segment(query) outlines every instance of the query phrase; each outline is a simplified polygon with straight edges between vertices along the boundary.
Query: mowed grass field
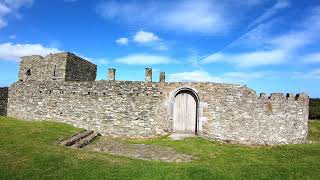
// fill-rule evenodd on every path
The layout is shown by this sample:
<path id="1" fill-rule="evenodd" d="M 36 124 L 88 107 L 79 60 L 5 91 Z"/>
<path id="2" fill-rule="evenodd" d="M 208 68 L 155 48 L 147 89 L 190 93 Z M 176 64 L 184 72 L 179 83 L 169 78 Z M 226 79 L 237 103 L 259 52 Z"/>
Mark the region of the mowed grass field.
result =
<path id="1" fill-rule="evenodd" d="M 320 121 L 310 121 L 309 128 L 309 138 L 313 143 L 309 144 L 293 145 L 286 145 L 274 147 L 247 147 L 239 145 L 229 145 L 209 141 L 199 138 L 191 138 L 180 141 L 172 141 L 165 137 L 157 139 L 141 141 L 138 143 L 153 144 L 172 147 L 181 152 L 191 154 L 198 157 L 198 160 L 186 163 L 166 163 L 154 161 L 147 161 L 115 156 L 103 153 L 92 152 L 82 149 L 73 149 L 59 146 L 55 143 L 60 139 L 81 130 L 69 125 L 51 122 L 35 122 L 23 121 L 5 117 L 0 117 L 0 179 L 149 179 L 267 179 L 320 179 Z"/>

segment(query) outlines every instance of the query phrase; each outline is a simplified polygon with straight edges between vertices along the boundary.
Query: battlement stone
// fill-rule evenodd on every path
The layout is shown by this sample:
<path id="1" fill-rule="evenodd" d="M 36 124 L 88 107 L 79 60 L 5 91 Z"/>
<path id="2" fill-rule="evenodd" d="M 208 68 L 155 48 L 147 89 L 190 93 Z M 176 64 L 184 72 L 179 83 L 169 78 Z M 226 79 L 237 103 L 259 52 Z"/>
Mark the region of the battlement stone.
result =
<path id="1" fill-rule="evenodd" d="M 270 94 L 269 99 L 274 100 L 285 100 L 286 99 L 284 94 L 282 93 L 271 93 L 271 96 Z"/>

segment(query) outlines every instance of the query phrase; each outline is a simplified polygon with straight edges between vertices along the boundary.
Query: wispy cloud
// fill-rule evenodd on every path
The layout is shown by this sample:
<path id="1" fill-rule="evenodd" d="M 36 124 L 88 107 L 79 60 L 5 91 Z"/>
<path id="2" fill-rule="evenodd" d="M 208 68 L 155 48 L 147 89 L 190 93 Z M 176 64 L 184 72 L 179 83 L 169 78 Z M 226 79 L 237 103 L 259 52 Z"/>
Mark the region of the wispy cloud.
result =
<path id="1" fill-rule="evenodd" d="M 77 0 L 64 0 L 64 2 L 70 3 L 79 1 Z"/>
<path id="2" fill-rule="evenodd" d="M 250 81 L 263 78 L 266 76 L 272 76 L 272 72 L 256 71 L 258 72 L 241 72 L 237 71 L 233 72 L 227 72 L 220 75 L 213 75 L 203 70 L 198 70 L 196 71 L 182 72 L 170 74 L 168 80 L 174 82 L 174 81 L 183 82 L 206 82 L 227 83 L 237 83 L 244 84 Z"/>
<path id="3" fill-rule="evenodd" d="M 9 36 L 9 39 L 16 39 L 16 35 L 14 34 L 13 34 Z"/>
<path id="4" fill-rule="evenodd" d="M 311 13 L 298 27 L 297 30 L 288 32 L 282 35 L 274 35 L 268 32 L 269 28 L 275 25 L 271 22 L 259 25 L 258 27 L 252 30 L 233 42 L 221 51 L 209 55 L 202 60 L 203 64 L 222 62 L 229 63 L 239 67 L 251 67 L 269 65 L 282 64 L 294 60 L 299 61 L 294 58 L 300 57 L 301 50 L 308 45 L 316 43 L 320 38 L 318 34 L 320 27 L 319 23 L 320 19 L 319 7 L 316 7 Z M 238 49 L 235 53 L 234 49 Z"/>
<path id="5" fill-rule="evenodd" d="M 92 61 L 100 65 L 104 65 L 109 64 L 109 60 L 106 58 L 97 58 L 93 60 Z"/>
<path id="6" fill-rule="evenodd" d="M 180 29 L 191 32 L 212 33 L 222 33 L 223 31 L 227 31 L 230 25 L 231 19 L 229 19 L 223 10 L 223 7 L 219 7 L 219 4 L 214 4 L 209 1 L 184 1 L 186 2 L 177 4 L 172 8 L 168 11 L 162 14 L 157 19 L 158 23 L 166 28 L 171 30 Z"/>
<path id="7" fill-rule="evenodd" d="M 249 25 L 249 28 L 251 28 L 265 22 L 269 20 L 277 14 L 282 10 L 287 8 L 290 7 L 291 3 L 287 0 L 277 0 L 275 4 L 270 8 L 265 11 L 265 12 Z"/>
<path id="8" fill-rule="evenodd" d="M 310 53 L 312 54 L 308 54 L 302 57 L 301 56 L 302 62 L 310 64 L 315 63 L 320 63 L 320 53 Z"/>
<path id="9" fill-rule="evenodd" d="M 184 72 L 169 74 L 169 76 L 168 80 L 172 82 L 222 82 L 222 79 L 219 78 L 211 75 L 208 72 L 204 71 L 193 71 L 189 72 Z"/>
<path id="10" fill-rule="evenodd" d="M 162 56 L 147 54 L 132 54 L 127 56 L 118 58 L 114 60 L 114 62 L 122 64 L 133 65 L 151 65 L 162 64 L 166 64 L 177 63 L 177 61 L 171 58 L 166 56 Z"/>
<path id="11" fill-rule="evenodd" d="M 241 18 L 239 13 L 234 14 L 239 11 L 234 11 L 235 8 L 244 10 L 244 9 L 261 4 L 261 1 L 247 1 L 243 2 L 236 1 L 232 2 L 228 1 L 208 0 L 194 1 L 183 0 L 171 1 L 147 1 L 143 3 L 136 1 L 129 1 L 123 2 L 114 0 L 112 1 L 104 1 L 97 6 L 97 13 L 107 19 L 114 19 L 120 22 L 139 24 L 145 26 L 151 26 L 168 30 L 190 32 L 209 34 L 219 34 L 228 32 L 234 25 L 238 23 Z M 237 8 L 232 4 L 238 3 Z"/>
<path id="12" fill-rule="evenodd" d="M 13 14 L 18 16 L 19 14 L 19 9 L 26 7 L 28 7 L 32 6 L 33 2 L 33 0 L 1 0 L 0 3 L 0 29 L 3 28 L 8 25 L 7 18 L 8 16 Z"/>
<path id="13" fill-rule="evenodd" d="M 219 53 L 213 54 L 203 59 L 202 63 L 205 63 L 223 62 L 229 63 L 237 66 L 238 67 L 251 67 L 267 65 L 273 65 L 283 63 L 287 61 L 288 56 L 286 51 L 280 50 L 272 50 L 268 51 L 257 51 L 245 53 L 229 54 L 223 53 Z"/>
<path id="14" fill-rule="evenodd" d="M 50 53 L 53 53 L 60 52 L 60 50 L 56 48 L 54 48 L 46 47 L 40 44 L 19 44 L 7 43 L 4 43 L 0 44 L 0 60 L 7 60 L 18 61 L 20 57 L 30 55 L 46 55 Z"/>
<path id="15" fill-rule="evenodd" d="M 254 71 L 246 72 L 236 71 L 234 72 L 227 72 L 223 74 L 221 78 L 226 82 L 237 83 L 243 84 L 247 83 L 251 81 L 257 80 L 274 78 L 278 73 L 269 71 Z"/>
<path id="16" fill-rule="evenodd" d="M 291 75 L 291 78 L 296 79 L 316 79 L 320 80 L 320 68 L 316 69 L 313 69 L 307 72 L 294 72 L 292 77 Z"/>

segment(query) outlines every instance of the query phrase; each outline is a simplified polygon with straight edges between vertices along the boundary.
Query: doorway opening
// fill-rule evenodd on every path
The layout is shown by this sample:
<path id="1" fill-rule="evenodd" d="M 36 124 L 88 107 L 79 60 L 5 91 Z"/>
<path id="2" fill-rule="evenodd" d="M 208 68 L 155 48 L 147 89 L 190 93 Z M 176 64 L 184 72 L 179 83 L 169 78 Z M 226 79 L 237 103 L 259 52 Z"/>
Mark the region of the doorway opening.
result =
<path id="1" fill-rule="evenodd" d="M 195 93 L 192 89 L 188 89 L 184 88 L 179 90 L 174 94 L 172 115 L 173 119 L 172 126 L 173 132 L 188 134 L 197 134 L 198 132 L 198 124 L 199 126 L 198 117 L 198 113 L 199 99 L 196 92 Z"/>

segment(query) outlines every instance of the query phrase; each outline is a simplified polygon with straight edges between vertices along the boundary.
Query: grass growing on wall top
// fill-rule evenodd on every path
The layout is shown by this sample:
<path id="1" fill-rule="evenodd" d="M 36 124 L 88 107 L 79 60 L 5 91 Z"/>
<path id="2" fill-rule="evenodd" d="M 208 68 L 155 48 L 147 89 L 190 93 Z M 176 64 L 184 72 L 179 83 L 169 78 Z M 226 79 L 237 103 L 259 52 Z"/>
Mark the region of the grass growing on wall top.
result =
<path id="1" fill-rule="evenodd" d="M 310 128 L 309 139 L 313 141 L 313 144 L 289 145 L 274 147 L 267 147 L 253 148 L 235 145 L 222 145 L 216 142 L 212 142 L 199 138 L 192 138 L 181 141 L 174 141 L 164 138 L 142 141 L 146 144 L 155 144 L 172 147 L 181 152 L 192 154 L 200 158 L 195 161 L 187 163 L 165 163 L 153 161 L 146 161 L 117 156 L 101 153 L 91 152 L 81 149 L 73 149 L 55 145 L 57 140 L 81 130 L 61 123 L 47 122 L 34 122 L 22 121 L 5 117 L 0 117 L 0 179 L 149 179 L 266 179 L 319 179 L 320 175 L 320 121 L 310 121 Z"/>

